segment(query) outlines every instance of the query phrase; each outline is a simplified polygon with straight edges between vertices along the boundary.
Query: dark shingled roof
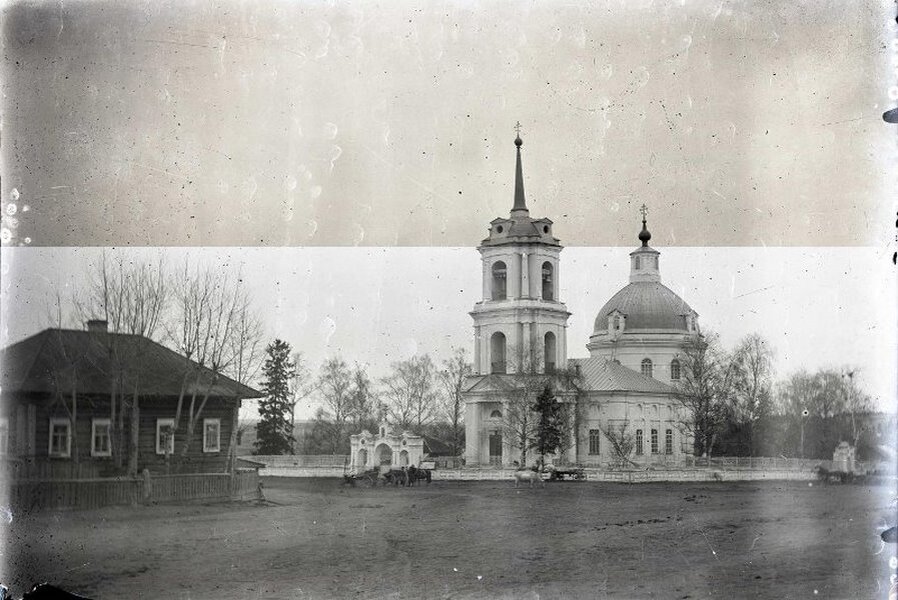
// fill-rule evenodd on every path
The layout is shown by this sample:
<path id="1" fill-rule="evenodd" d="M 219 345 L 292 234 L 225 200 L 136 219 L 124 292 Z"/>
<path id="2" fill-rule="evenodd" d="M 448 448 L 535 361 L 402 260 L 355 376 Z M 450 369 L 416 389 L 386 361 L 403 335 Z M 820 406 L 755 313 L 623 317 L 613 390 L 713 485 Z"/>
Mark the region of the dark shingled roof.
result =
<path id="1" fill-rule="evenodd" d="M 660 282 L 634 282 L 627 285 L 612 297 L 602 308 L 597 315 L 594 326 L 595 333 L 607 331 L 609 315 L 616 309 L 626 316 L 625 331 L 644 329 L 671 329 L 687 331 L 685 315 L 694 312 L 684 300 Z"/>
<path id="2" fill-rule="evenodd" d="M 672 394 L 677 392 L 673 388 L 652 378 L 614 362 L 600 357 L 589 357 L 591 358 L 568 359 L 568 365 L 571 369 L 579 366 L 583 388 L 590 391 L 606 391 L 639 392 L 659 394 Z"/>
<path id="3" fill-rule="evenodd" d="M 108 395 L 111 389 L 110 378 L 118 365 L 127 365 L 125 389 L 132 389 L 136 376 L 141 396 L 178 396 L 186 372 L 190 369 L 198 369 L 203 375 L 212 376 L 210 370 L 143 336 L 81 330 L 47 329 L 0 351 L 0 384 L 3 392 L 55 393 L 57 380 L 69 387 L 73 374 L 80 394 Z M 259 398 L 264 394 L 220 374 L 208 393 L 212 396 L 247 398 Z M 203 379 L 202 383 L 188 385 L 187 392 L 205 394 L 209 379 Z"/>

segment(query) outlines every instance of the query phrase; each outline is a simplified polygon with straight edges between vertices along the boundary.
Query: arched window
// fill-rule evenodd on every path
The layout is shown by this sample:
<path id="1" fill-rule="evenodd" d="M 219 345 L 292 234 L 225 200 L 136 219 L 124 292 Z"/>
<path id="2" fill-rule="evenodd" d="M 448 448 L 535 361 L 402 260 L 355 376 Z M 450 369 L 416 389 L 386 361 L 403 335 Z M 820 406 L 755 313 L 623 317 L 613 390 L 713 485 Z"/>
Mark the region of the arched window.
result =
<path id="1" fill-rule="evenodd" d="M 547 332 L 544 337 L 544 366 L 545 373 L 549 374 L 554 373 L 556 365 L 556 358 L 557 354 L 556 349 L 556 338 L 554 332 Z"/>
<path id="2" fill-rule="evenodd" d="M 641 373 L 648 377 L 653 377 L 653 364 L 651 360 L 646 358 L 641 361 Z"/>
<path id="3" fill-rule="evenodd" d="M 490 414 L 490 418 L 502 418 L 502 412 L 499 410 L 493 410 Z"/>
<path id="4" fill-rule="evenodd" d="M 492 294 L 491 296 L 493 300 L 504 300 L 507 296 L 507 269 L 505 263 L 501 261 L 497 261 L 492 266 Z"/>
<path id="5" fill-rule="evenodd" d="M 669 455 L 673 454 L 673 433 L 671 429 L 667 429 L 665 435 L 665 454 Z"/>
<path id="6" fill-rule="evenodd" d="M 490 341 L 490 351 L 491 373 L 506 373 L 506 339 L 503 333 L 499 332 L 492 333 Z"/>
<path id="7" fill-rule="evenodd" d="M 635 433 L 635 451 L 636 455 L 643 455 L 643 429 L 637 429 Z"/>
<path id="8" fill-rule="evenodd" d="M 679 380 L 681 376 L 680 367 L 680 363 L 677 359 L 673 359 L 670 364 L 670 376 L 671 380 Z"/>
<path id="9" fill-rule="evenodd" d="M 651 429 L 651 454 L 658 454 L 658 429 Z"/>
<path id="10" fill-rule="evenodd" d="M 542 264 L 542 299 L 551 301 L 554 300 L 554 288 L 553 265 L 548 260 Z"/>

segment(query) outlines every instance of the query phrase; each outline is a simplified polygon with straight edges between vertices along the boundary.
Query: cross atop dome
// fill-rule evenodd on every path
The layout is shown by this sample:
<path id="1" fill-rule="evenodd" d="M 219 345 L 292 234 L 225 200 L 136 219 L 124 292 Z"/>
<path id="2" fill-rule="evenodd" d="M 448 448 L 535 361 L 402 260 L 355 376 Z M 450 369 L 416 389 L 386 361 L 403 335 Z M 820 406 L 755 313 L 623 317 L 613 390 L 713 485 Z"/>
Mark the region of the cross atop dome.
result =
<path id="1" fill-rule="evenodd" d="M 643 203 L 639 210 L 642 215 L 642 223 L 643 227 L 641 232 L 639 233 L 638 238 L 642 243 L 642 247 L 648 247 L 648 243 L 651 238 L 651 235 L 647 228 L 646 219 L 648 213 L 648 209 L 645 203 Z"/>

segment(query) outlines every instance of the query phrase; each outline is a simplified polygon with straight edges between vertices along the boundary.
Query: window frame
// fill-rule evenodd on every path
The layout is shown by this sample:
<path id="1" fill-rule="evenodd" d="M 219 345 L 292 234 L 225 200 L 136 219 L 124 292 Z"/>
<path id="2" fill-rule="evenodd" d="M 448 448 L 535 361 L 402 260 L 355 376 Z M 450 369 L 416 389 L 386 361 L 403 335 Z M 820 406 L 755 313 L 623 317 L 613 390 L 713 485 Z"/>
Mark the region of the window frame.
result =
<path id="1" fill-rule="evenodd" d="M 551 261 L 544 261 L 541 266 L 541 289 L 542 299 L 548 301 L 555 301 L 555 287 L 554 274 L 555 268 Z"/>
<path id="2" fill-rule="evenodd" d="M 203 453 L 221 453 L 221 418 L 205 418 L 203 421 Z M 216 425 L 216 443 L 214 449 L 207 444 L 207 432 L 208 434 L 207 426 L 213 423 Z"/>
<path id="3" fill-rule="evenodd" d="M 671 360 L 670 367 L 670 379 L 673 381 L 679 381 L 681 378 L 681 369 L 682 369 L 680 361 L 676 358 Z"/>
<path id="4" fill-rule="evenodd" d="M 600 455 L 601 445 L 601 429 L 589 429 L 588 446 L 588 455 L 592 456 L 596 456 Z"/>
<path id="5" fill-rule="evenodd" d="M 656 455 L 659 453 L 659 438 L 658 429 L 650 429 L 650 446 L 651 454 Z"/>
<path id="6" fill-rule="evenodd" d="M 112 434 L 111 419 L 107 418 L 93 418 L 91 422 L 91 457 L 108 457 L 112 456 L 111 434 Z M 96 443 L 97 437 L 97 431 L 98 425 L 107 427 L 107 450 L 97 450 Z"/>
<path id="7" fill-rule="evenodd" d="M 160 435 L 162 428 L 167 425 L 171 427 L 172 433 L 169 439 L 169 446 L 168 453 L 173 455 L 175 450 L 174 418 L 156 418 L 156 428 L 155 447 L 157 455 L 165 455 L 166 451 L 162 446 L 162 441 Z"/>
<path id="8" fill-rule="evenodd" d="M 653 378 L 653 362 L 650 358 L 646 357 L 641 362 L 640 366 L 641 368 L 640 373 L 645 376 Z"/>
<path id="9" fill-rule="evenodd" d="M 635 454 L 638 456 L 642 456 L 644 453 L 644 438 L 642 429 L 637 429 L 634 436 Z"/>
<path id="10" fill-rule="evenodd" d="M 66 417 L 52 417 L 49 421 L 48 452 L 48 456 L 52 458 L 70 458 L 71 454 L 72 430 L 72 424 L 70 419 Z M 64 426 L 66 430 L 66 448 L 64 452 L 54 452 L 54 446 L 55 428 L 58 426 Z"/>
<path id="11" fill-rule="evenodd" d="M 673 429 L 666 429 L 665 434 L 665 455 L 673 455 Z"/>

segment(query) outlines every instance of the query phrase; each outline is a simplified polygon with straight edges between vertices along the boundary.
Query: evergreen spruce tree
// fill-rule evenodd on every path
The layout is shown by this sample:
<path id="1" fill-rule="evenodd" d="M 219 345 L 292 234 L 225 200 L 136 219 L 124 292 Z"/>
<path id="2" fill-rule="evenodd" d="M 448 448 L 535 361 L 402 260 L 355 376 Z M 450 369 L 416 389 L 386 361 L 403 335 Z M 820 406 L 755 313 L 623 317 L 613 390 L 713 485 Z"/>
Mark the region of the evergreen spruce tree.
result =
<path id="1" fill-rule="evenodd" d="M 288 343 L 278 339 L 273 342 L 266 348 L 267 358 L 263 367 L 263 391 L 266 395 L 259 403 L 260 420 L 257 426 L 257 438 L 255 445 L 255 454 L 268 455 L 289 454 L 294 443 L 293 432 L 291 393 L 290 385 L 295 373 L 295 365 L 291 358 L 291 348 Z"/>
<path id="2" fill-rule="evenodd" d="M 536 400 L 533 410 L 537 415 L 536 437 L 534 447 L 540 458 L 540 466 L 545 464 L 545 455 L 553 452 L 561 446 L 563 437 L 564 417 L 562 404 L 558 403 L 550 386 L 546 385 Z"/>

